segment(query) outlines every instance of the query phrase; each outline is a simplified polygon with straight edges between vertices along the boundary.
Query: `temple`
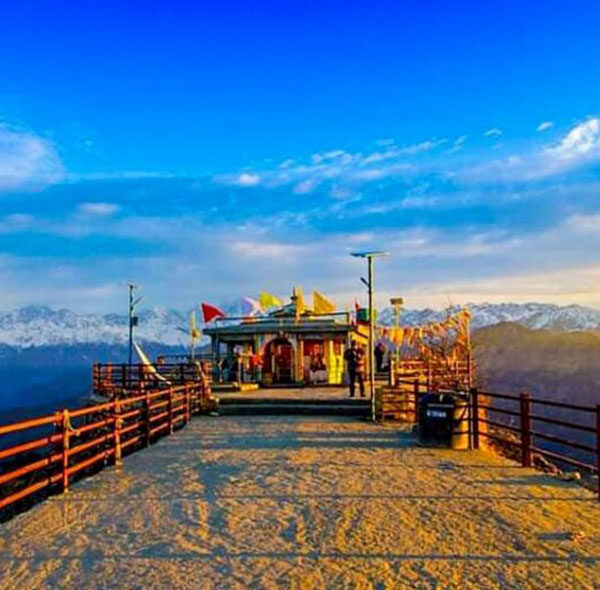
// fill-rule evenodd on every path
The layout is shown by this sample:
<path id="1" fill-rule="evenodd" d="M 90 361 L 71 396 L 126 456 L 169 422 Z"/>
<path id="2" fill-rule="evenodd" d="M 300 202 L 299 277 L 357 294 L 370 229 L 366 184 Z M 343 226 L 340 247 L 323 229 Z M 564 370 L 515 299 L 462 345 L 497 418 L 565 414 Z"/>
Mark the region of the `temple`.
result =
<path id="1" fill-rule="evenodd" d="M 225 363 L 219 369 L 219 376 L 229 381 L 256 382 L 264 386 L 277 385 L 338 385 L 345 382 L 344 367 L 344 352 L 352 340 L 365 347 L 368 343 L 368 326 L 352 319 L 350 312 L 339 312 L 319 313 L 305 305 L 300 289 L 294 288 L 290 303 L 272 311 L 261 317 L 241 318 L 232 324 L 232 320 L 225 318 L 204 329 L 204 333 L 211 337 L 211 349 L 215 358 L 222 358 L 223 349 L 226 349 Z"/>

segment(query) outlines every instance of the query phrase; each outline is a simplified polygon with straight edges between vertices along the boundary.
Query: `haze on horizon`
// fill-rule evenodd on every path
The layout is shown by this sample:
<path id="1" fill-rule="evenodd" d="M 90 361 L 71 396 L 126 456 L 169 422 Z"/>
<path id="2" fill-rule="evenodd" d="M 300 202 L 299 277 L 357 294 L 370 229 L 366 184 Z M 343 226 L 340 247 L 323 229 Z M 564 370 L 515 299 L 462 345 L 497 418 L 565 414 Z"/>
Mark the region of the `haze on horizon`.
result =
<path id="1" fill-rule="evenodd" d="M 377 263 L 378 306 L 391 295 L 403 294 L 409 308 L 473 302 L 531 301 L 600 306 L 600 48 L 597 39 L 600 5 L 594 1 L 529 3 L 419 2 L 265 2 L 206 5 L 188 2 L 87 2 L 82 4 L 42 1 L 4 5 L 0 51 L 3 68 L 0 92 L 0 310 L 35 303 L 95 312 L 122 309 L 127 280 L 140 282 L 151 305 L 188 308 L 200 299 L 217 302 L 267 289 L 284 297 L 295 283 L 325 292 L 343 306 L 363 291 L 357 279 L 365 270 L 348 252 L 377 246 L 393 254 Z"/>

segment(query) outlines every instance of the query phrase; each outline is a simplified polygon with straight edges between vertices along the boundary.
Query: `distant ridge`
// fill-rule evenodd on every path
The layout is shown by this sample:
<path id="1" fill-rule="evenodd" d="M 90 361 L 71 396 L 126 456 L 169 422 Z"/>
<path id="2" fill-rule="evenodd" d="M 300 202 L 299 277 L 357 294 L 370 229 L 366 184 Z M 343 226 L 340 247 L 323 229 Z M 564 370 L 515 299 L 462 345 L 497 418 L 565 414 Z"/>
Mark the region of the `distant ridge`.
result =
<path id="1" fill-rule="evenodd" d="M 128 317 L 124 314 L 81 314 L 65 309 L 55 310 L 46 306 L 28 306 L 9 312 L 0 312 L 0 343 L 15 347 L 70 346 L 86 344 L 126 345 L 128 337 L 127 333 Z M 139 311 L 139 325 L 136 329 L 136 337 L 140 342 L 158 343 L 170 346 L 187 346 L 188 338 L 186 332 L 188 320 L 186 313 L 166 308 L 153 308 Z"/>
<path id="2" fill-rule="evenodd" d="M 554 304 L 532 303 L 519 304 L 513 303 L 505 303 L 497 304 L 484 303 L 467 305 L 472 314 L 472 329 L 479 329 L 506 322 L 514 323 L 535 330 L 546 330 L 560 332 L 585 331 L 591 331 L 600 329 L 600 310 L 578 305 L 560 306 Z M 417 325 L 440 320 L 445 317 L 446 311 L 406 309 L 402 314 L 402 324 L 407 325 Z M 394 320 L 393 310 L 389 307 L 379 311 L 379 321 L 384 324 L 392 324 Z"/>
<path id="3" fill-rule="evenodd" d="M 64 309 L 57 310 L 44 306 L 28 306 L 8 312 L 0 312 L 0 344 L 21 348 L 48 346 L 75 346 L 83 344 L 125 345 L 127 340 L 127 318 L 125 314 L 83 314 Z M 510 322 L 535 330 L 547 330 L 560 332 L 591 331 L 600 329 L 600 310 L 577 305 L 561 306 L 550 304 L 533 303 L 519 304 L 512 303 L 494 304 L 469 304 L 473 318 L 472 325 L 475 330 L 506 322 Z M 189 341 L 186 332 L 188 312 L 165 308 L 155 308 L 139 311 L 139 326 L 136 330 L 137 338 L 142 342 L 185 347 Z M 406 309 L 402 314 L 402 325 L 416 325 L 439 320 L 445 316 L 445 311 Z M 379 322 L 389 325 L 393 323 L 393 309 L 384 307 L 379 314 Z M 233 304 L 223 306 L 230 314 L 239 313 Z"/>

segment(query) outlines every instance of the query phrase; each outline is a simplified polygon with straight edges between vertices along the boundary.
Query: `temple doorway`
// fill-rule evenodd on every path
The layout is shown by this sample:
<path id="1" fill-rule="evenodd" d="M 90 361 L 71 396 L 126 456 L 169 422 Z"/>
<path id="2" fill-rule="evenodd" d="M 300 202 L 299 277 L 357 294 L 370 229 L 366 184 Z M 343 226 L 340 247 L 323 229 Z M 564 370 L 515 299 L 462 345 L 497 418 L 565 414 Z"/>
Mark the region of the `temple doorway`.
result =
<path id="1" fill-rule="evenodd" d="M 271 377 L 265 380 L 270 381 L 274 384 L 288 384 L 293 383 L 294 373 L 293 369 L 294 363 L 293 347 L 289 340 L 282 338 L 276 338 L 267 344 L 264 355 L 263 370 L 265 376 L 270 374 Z"/>

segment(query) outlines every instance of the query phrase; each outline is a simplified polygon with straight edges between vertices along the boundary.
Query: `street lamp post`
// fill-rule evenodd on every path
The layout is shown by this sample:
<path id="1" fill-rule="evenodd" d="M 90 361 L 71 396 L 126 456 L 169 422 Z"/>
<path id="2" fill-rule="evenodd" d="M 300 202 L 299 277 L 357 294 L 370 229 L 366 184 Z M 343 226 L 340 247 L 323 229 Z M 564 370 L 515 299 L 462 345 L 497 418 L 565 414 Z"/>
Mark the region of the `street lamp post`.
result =
<path id="1" fill-rule="evenodd" d="M 370 391 L 372 408 L 372 413 L 373 421 L 375 418 L 375 390 L 374 386 L 375 380 L 374 353 L 374 308 L 373 304 L 374 292 L 373 258 L 386 256 L 390 253 L 382 251 L 368 251 L 366 252 L 356 252 L 350 253 L 353 257 L 366 258 L 368 263 L 368 279 L 361 278 L 361 281 L 367 286 L 368 292 L 369 324 L 369 336 L 368 349 L 369 359 L 368 357 Z"/>
<path id="2" fill-rule="evenodd" d="M 134 298 L 134 292 L 138 287 L 137 285 L 130 283 L 128 285 L 129 295 L 128 318 L 129 319 L 128 326 L 129 332 L 128 363 L 131 368 L 133 360 L 133 329 L 136 325 L 137 327 L 138 319 L 134 314 L 135 306 L 144 298 L 142 297 Z"/>

